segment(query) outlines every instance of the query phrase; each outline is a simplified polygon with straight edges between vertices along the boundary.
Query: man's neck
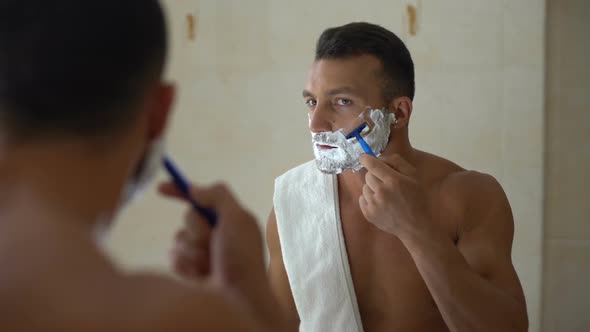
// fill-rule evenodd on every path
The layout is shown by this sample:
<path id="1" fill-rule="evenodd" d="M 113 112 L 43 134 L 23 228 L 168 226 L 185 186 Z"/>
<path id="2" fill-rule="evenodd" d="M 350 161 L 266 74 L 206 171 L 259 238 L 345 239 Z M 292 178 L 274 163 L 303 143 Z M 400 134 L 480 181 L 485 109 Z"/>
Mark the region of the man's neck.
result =
<path id="1" fill-rule="evenodd" d="M 87 227 L 91 232 L 100 218 L 106 218 L 117 208 L 121 186 L 126 177 L 117 158 L 109 158 L 105 153 L 98 153 L 87 146 L 74 144 L 49 144 L 12 148 L 0 148 L 0 219 L 4 222 L 17 222 L 24 219 L 42 222 L 75 223 L 75 227 Z"/>

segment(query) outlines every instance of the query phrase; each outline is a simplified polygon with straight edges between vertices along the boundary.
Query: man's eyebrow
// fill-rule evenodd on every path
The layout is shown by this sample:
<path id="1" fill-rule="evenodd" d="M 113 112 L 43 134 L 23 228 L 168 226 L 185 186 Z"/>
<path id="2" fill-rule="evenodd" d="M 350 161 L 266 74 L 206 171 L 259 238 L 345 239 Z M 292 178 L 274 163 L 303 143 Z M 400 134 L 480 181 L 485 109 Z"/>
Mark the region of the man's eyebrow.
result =
<path id="1" fill-rule="evenodd" d="M 340 87 L 342 88 L 337 88 L 329 91 L 328 90 L 327 95 L 331 96 L 339 94 L 358 94 L 358 91 L 355 89 L 351 87 Z"/>
<path id="2" fill-rule="evenodd" d="M 331 96 L 339 94 L 355 94 L 355 95 L 359 93 L 358 90 L 351 87 L 340 87 L 342 88 L 338 88 L 330 90 L 326 93 L 326 95 Z M 305 97 L 310 97 L 315 98 L 315 97 L 311 92 L 307 90 L 303 90 L 302 94 L 304 98 Z"/>

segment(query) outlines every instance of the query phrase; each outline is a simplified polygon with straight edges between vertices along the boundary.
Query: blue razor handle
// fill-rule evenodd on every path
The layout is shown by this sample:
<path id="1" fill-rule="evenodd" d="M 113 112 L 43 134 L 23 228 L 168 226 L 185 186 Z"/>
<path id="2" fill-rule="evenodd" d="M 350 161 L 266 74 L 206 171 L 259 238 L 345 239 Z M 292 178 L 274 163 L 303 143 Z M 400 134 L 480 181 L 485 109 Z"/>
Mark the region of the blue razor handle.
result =
<path id="1" fill-rule="evenodd" d="M 176 186 L 187 200 L 190 202 L 195 211 L 205 218 L 210 226 L 213 227 L 217 224 L 217 214 L 215 210 L 210 208 L 206 208 L 202 206 L 193 199 L 190 193 L 190 185 L 186 179 L 172 161 L 172 160 L 164 156 L 163 163 L 165 168 L 171 177 Z"/>
<path id="2" fill-rule="evenodd" d="M 355 137 L 358 141 L 362 148 L 365 152 L 366 153 L 376 158 L 375 154 L 370 147 L 363 138 L 362 139 L 361 133 L 365 128 L 366 127 L 366 123 L 364 123 L 357 128 L 345 137 L 348 139 Z"/>
<path id="3" fill-rule="evenodd" d="M 359 133 L 356 137 L 364 151 L 368 154 L 376 158 L 376 156 L 375 154 L 366 142 L 361 136 Z"/>

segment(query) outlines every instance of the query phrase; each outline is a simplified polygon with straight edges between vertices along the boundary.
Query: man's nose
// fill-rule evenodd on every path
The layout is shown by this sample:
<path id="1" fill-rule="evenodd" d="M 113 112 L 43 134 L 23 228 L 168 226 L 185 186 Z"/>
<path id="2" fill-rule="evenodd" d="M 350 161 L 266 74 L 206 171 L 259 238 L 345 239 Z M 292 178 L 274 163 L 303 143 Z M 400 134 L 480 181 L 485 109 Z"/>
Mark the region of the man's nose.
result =
<path id="1" fill-rule="evenodd" d="M 309 114 L 309 125 L 310 131 L 314 133 L 325 132 L 329 132 L 333 131 L 332 124 L 333 124 L 332 113 L 329 107 L 321 106 L 318 104 L 316 108 Z"/>

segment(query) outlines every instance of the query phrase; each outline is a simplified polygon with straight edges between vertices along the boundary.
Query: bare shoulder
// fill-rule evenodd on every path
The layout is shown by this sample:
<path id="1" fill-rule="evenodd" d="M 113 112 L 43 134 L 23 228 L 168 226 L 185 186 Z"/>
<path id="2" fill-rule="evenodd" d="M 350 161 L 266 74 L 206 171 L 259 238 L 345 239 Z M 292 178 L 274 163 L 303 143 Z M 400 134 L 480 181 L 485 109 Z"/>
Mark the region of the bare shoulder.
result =
<path id="1" fill-rule="evenodd" d="M 76 233 L 46 231 L 41 238 L 34 241 L 36 236 L 23 231 L 21 238 L 0 242 L 0 261 L 4 267 L 0 277 L 0 310 L 12 319 L 1 319 L 0 330 L 14 331 L 37 330 L 100 331 L 179 331 L 200 329 L 207 330 L 237 330 L 241 326 L 255 326 L 250 318 L 240 313 L 228 295 L 217 287 L 189 285 L 164 276 L 145 274 L 130 275 L 119 271 L 91 240 Z"/>
<path id="2" fill-rule="evenodd" d="M 486 205 L 491 202 L 505 197 L 505 194 L 499 182 L 491 175 L 472 170 L 463 170 L 449 174 L 441 183 L 441 188 L 444 190 L 449 190 L 455 192 L 469 202 L 473 204 L 482 204 Z"/>
<path id="3" fill-rule="evenodd" d="M 121 278 L 120 291 L 125 295 L 117 306 L 118 310 L 113 310 L 112 314 L 122 317 L 126 317 L 129 330 L 156 331 L 181 331 L 198 329 L 228 331 L 242 328 L 249 330 L 256 325 L 254 321 L 237 310 L 239 308 L 228 294 L 217 287 L 204 283 L 199 285 L 186 283 L 155 275 L 143 274 Z M 130 320 L 129 316 L 135 318 Z"/>
<path id="4" fill-rule="evenodd" d="M 504 195 L 504 191 L 498 181 L 491 175 L 472 170 L 468 170 L 451 161 L 435 155 L 417 150 L 418 167 L 423 174 L 426 181 L 449 193 L 461 194 L 470 198 L 492 198 Z"/>
<path id="5" fill-rule="evenodd" d="M 269 250 L 271 254 L 278 253 L 280 254 L 280 245 L 276 215 L 273 207 L 270 213 L 268 219 L 266 229 L 266 235 L 267 245 Z"/>
<path id="6" fill-rule="evenodd" d="M 420 159 L 425 173 L 428 180 L 436 190 L 436 196 L 449 207 L 455 210 L 456 214 L 460 214 L 463 222 L 460 228 L 467 229 L 477 226 L 478 221 L 485 220 L 486 215 L 493 213 L 504 213 L 511 222 L 511 210 L 505 193 L 498 180 L 491 175 L 472 170 L 468 170 L 446 159 L 430 154 L 423 152 L 419 152 Z"/>

